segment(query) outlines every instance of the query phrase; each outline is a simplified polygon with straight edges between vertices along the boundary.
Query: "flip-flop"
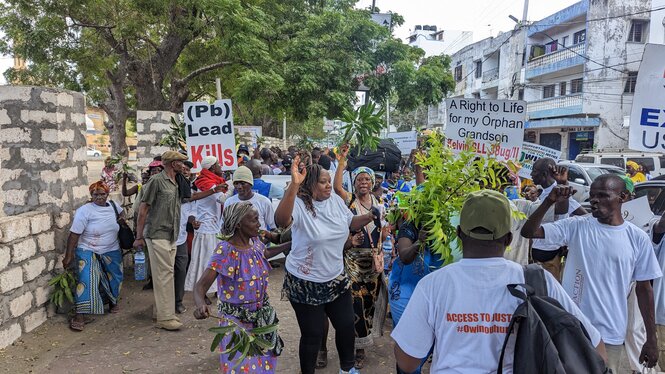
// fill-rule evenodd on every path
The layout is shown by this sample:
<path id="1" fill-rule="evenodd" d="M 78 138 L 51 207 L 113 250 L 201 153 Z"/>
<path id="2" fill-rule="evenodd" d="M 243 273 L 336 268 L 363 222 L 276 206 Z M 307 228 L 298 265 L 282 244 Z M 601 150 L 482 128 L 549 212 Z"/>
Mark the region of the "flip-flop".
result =
<path id="1" fill-rule="evenodd" d="M 111 306 L 109 310 L 110 313 L 114 313 L 114 314 L 119 312 L 120 310 L 120 308 L 118 304 L 114 304 L 116 305 Z"/>
<path id="2" fill-rule="evenodd" d="M 319 369 L 324 368 L 326 367 L 328 363 L 327 354 L 327 350 L 320 350 L 322 351 L 318 351 L 316 364 L 316 368 Z"/>
<path id="3" fill-rule="evenodd" d="M 83 321 L 78 321 L 73 318 L 71 319 L 70 320 L 69 326 L 72 330 L 77 331 L 82 331 L 84 330 L 85 322 Z"/>

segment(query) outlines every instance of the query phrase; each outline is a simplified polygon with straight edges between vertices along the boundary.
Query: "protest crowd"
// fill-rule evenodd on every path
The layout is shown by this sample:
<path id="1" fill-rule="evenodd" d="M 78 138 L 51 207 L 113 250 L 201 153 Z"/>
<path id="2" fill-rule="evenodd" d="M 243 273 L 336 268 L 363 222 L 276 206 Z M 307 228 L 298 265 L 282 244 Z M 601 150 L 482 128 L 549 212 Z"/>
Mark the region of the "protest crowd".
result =
<path id="1" fill-rule="evenodd" d="M 204 156 L 197 174 L 187 156 L 174 150 L 155 157 L 136 184 L 133 176 L 123 175 L 116 186 L 112 170 L 105 168 L 101 180 L 89 186 L 91 201 L 76 211 L 63 266 L 77 268 L 76 315 L 69 321 L 71 329 L 84 332 L 90 314 L 117 313 L 123 275 L 122 252 L 117 233 L 128 228 L 134 236 L 132 250 L 146 253 L 147 279 L 144 286 L 154 293 L 154 325 L 173 332 L 182 328 L 178 314 L 192 312 L 197 319 L 218 318 L 220 327 L 232 326 L 245 334 L 225 334 L 219 341 L 220 373 L 274 373 L 284 344 L 274 326 L 279 320 L 266 292 L 274 259 L 286 256 L 282 298 L 290 302 L 300 330 L 298 351 L 301 373 L 310 374 L 327 365 L 338 365 L 341 373 L 373 372 L 364 359 L 373 354 L 374 338 L 391 325 L 396 373 L 420 373 L 425 366 L 433 373 L 619 373 L 625 361 L 636 374 L 665 362 L 665 290 L 661 281 L 665 258 L 663 249 L 664 219 L 656 218 L 644 229 L 624 220 L 621 205 L 633 198 L 634 184 L 643 177 L 635 164 L 628 176 L 600 175 L 590 187 L 590 209 L 583 208 L 574 198 L 565 168 L 544 157 L 534 163 L 529 184 L 514 174 L 514 164 L 494 173 L 498 182 L 471 181 L 484 187 L 465 195 L 459 212 L 444 218 L 456 223 L 450 258 L 436 251 L 427 220 L 411 220 L 400 208 L 400 199 L 423 188 L 431 178 L 423 161 L 429 156 L 426 142 L 419 142 L 417 149 L 394 160 L 353 157 L 354 150 L 345 144 L 336 148 L 284 149 L 237 147 L 238 169 L 225 172 L 216 157 Z M 108 199 L 113 188 L 132 198 L 134 217 L 127 217 L 120 204 Z M 334 333 L 339 362 L 328 362 L 327 336 Z M 195 306 L 182 303 L 185 292 L 193 292 Z M 283 187 L 265 176 L 279 176 L 288 180 Z"/>

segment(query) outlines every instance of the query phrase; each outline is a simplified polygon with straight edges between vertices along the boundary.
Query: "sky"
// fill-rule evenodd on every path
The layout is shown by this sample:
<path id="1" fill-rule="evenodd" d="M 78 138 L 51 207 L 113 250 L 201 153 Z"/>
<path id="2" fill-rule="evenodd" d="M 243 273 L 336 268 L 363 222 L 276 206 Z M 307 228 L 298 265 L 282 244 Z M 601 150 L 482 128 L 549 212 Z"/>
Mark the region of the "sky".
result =
<path id="1" fill-rule="evenodd" d="M 490 36 L 495 36 L 500 32 L 504 32 L 512 30 L 516 24 L 507 16 L 512 15 L 519 19 L 522 18 L 524 0 L 376 0 L 376 6 L 383 12 L 391 11 L 402 15 L 405 20 L 404 26 L 394 30 L 395 36 L 404 39 L 409 36 L 410 30 L 414 29 L 414 25 L 436 25 L 439 30 L 455 30 L 472 31 L 474 43 Z M 555 12 L 575 3 L 580 0 L 530 0 L 527 20 L 531 22 L 539 20 Z M 7 84 L 2 73 L 14 63 L 10 56 L 0 56 L 0 84 Z M 370 8 L 372 0 L 359 0 L 357 6 L 361 8 Z"/>
<path id="2" fill-rule="evenodd" d="M 504 32 L 512 30 L 516 24 L 507 16 L 512 15 L 521 21 L 524 7 L 524 0 L 376 0 L 376 6 L 382 12 L 392 11 L 404 17 L 405 21 L 403 26 L 394 30 L 395 36 L 404 39 L 409 36 L 409 31 L 414 29 L 414 25 L 436 25 L 439 30 L 452 30 L 473 31 L 473 42 L 479 41 L 490 36 L 495 36 L 500 32 Z M 527 19 L 531 23 L 540 20 L 579 1 L 580 0 L 530 0 Z M 360 8 L 370 8 L 372 0 L 360 0 L 356 6 Z"/>

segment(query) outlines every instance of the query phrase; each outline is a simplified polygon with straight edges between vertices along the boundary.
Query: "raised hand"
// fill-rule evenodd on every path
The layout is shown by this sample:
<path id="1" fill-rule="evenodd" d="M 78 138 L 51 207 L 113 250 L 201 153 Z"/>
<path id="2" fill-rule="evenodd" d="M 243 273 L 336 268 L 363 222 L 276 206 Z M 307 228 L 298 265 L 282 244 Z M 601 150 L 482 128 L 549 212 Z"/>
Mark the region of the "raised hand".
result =
<path id="1" fill-rule="evenodd" d="M 567 185 L 568 183 L 568 168 L 565 166 L 560 166 L 562 165 L 558 166 L 555 166 L 553 170 L 554 178 L 556 181 L 558 185 Z"/>
<path id="2" fill-rule="evenodd" d="M 301 173 L 299 168 L 300 162 L 300 155 L 296 155 L 295 159 L 293 161 L 291 168 L 291 182 L 295 184 L 297 186 L 301 185 L 304 181 L 307 174 L 306 169 L 304 169 Z"/>
<path id="3" fill-rule="evenodd" d="M 550 202 L 554 203 L 558 202 L 562 202 L 568 199 L 575 194 L 576 190 L 569 186 L 561 186 L 557 185 L 551 191 L 547 198 Z"/>
<path id="4" fill-rule="evenodd" d="M 350 147 L 348 143 L 346 143 L 341 145 L 339 150 L 337 154 L 336 155 L 338 161 L 346 161 L 346 159 L 347 159 Z"/>

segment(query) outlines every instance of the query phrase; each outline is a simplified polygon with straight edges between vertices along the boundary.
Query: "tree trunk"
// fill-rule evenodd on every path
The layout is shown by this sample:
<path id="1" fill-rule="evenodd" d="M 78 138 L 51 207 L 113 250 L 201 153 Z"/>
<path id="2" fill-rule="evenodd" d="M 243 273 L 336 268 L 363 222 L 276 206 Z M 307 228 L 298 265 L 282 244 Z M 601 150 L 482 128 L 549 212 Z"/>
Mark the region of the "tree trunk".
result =
<path id="1" fill-rule="evenodd" d="M 125 98 L 124 85 L 126 76 L 123 68 L 116 72 L 106 71 L 107 76 L 111 82 L 107 92 L 107 98 L 100 105 L 109 117 L 109 121 L 105 123 L 105 127 L 108 129 L 112 152 L 112 154 L 120 154 L 127 158 L 129 154 L 126 139 L 126 122 L 131 112 L 128 106 Z"/>

